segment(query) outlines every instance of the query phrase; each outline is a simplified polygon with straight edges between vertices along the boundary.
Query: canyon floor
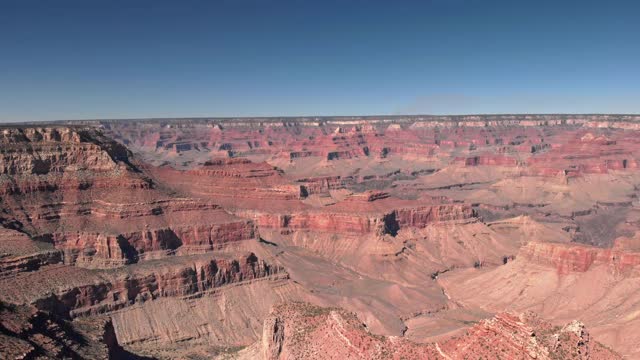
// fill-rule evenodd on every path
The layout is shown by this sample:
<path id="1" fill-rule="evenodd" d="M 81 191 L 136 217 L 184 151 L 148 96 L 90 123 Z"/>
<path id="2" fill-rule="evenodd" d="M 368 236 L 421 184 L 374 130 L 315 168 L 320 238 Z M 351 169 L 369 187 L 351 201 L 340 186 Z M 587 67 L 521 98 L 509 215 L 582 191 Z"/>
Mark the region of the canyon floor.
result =
<path id="1" fill-rule="evenodd" d="M 0 127 L 0 353 L 2 359 L 468 359 L 640 359 L 640 116 L 612 115 L 487 115 L 483 116 L 430 116 L 107 120 L 5 125 Z"/>

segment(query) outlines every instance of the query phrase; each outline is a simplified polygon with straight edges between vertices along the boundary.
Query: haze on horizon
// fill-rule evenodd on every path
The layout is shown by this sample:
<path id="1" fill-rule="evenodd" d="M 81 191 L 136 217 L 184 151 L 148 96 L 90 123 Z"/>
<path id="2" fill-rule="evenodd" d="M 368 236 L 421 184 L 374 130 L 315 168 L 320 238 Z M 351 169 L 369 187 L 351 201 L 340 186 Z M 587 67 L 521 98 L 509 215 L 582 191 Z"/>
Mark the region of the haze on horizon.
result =
<path id="1" fill-rule="evenodd" d="M 640 72 L 636 63 L 640 55 L 640 32 L 637 21 L 640 5 L 632 1 L 512 1 L 446 0 L 387 2 L 379 1 L 273 1 L 261 0 L 176 2 L 168 1 L 61 1 L 3 0 L 0 6 L 0 122 L 69 119 L 215 116 L 219 117 L 250 116 L 513 113 L 640 113 Z"/>

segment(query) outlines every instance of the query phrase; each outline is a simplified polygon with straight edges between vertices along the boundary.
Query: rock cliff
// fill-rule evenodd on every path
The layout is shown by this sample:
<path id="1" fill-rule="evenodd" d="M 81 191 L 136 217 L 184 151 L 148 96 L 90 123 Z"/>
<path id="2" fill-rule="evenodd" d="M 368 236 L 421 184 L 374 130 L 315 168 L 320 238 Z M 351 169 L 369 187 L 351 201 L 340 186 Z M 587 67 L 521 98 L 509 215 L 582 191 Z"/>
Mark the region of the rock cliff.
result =
<path id="1" fill-rule="evenodd" d="M 125 147 L 105 137 L 94 129 L 57 127 L 53 128 L 20 128 L 4 130 L 0 155 L 0 182 L 3 217 L 11 226 L 34 239 L 51 244 L 63 251 L 64 263 L 92 267 L 112 267 L 178 252 L 202 252 L 233 242 L 257 238 L 256 229 L 251 222 L 233 217 L 215 204 L 194 199 L 178 197 L 161 189 L 135 164 L 131 154 Z"/>
<path id="2" fill-rule="evenodd" d="M 556 268 L 559 274 L 567 274 L 571 272 L 586 272 L 593 266 L 598 266 L 603 265 L 610 268 L 617 273 L 628 273 L 640 265 L 640 253 L 613 249 L 605 249 L 583 245 L 559 243 L 550 243 L 530 242 L 521 249 L 518 256 L 529 261 L 539 264 L 549 265 Z"/>

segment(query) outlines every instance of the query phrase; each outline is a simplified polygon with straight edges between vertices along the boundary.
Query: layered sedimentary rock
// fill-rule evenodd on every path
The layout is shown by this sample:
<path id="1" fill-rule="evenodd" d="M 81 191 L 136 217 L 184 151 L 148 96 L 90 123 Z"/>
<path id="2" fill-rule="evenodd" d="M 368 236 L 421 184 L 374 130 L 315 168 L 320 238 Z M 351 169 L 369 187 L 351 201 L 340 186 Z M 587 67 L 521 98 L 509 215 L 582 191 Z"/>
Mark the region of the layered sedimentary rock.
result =
<path id="1" fill-rule="evenodd" d="M 336 190 L 344 188 L 346 182 L 339 176 L 327 176 L 325 177 L 319 177 L 298 179 L 297 182 L 302 184 L 301 188 L 304 194 L 307 195 L 320 194 L 327 193 L 331 190 Z"/>
<path id="2" fill-rule="evenodd" d="M 456 220 L 469 220 L 474 218 L 474 213 L 471 207 L 465 204 L 429 204 L 428 202 L 404 201 L 396 199 L 386 199 L 388 195 L 381 198 L 369 197 L 362 201 L 350 198 L 342 202 L 319 209 L 305 209 L 297 213 L 281 214 L 266 213 L 252 210 L 240 210 L 235 212 L 244 217 L 252 218 L 259 227 L 287 231 L 305 230 L 323 232 L 383 235 L 388 234 L 394 235 L 402 228 L 408 227 L 423 228 L 432 223 Z"/>
<path id="3" fill-rule="evenodd" d="M 571 272 L 586 272 L 593 266 L 598 266 L 603 265 L 611 268 L 615 271 L 621 273 L 627 273 L 640 266 L 640 253 L 614 249 L 605 249 L 581 245 L 567 244 L 530 242 L 521 249 L 518 256 L 535 263 L 540 264 L 547 264 L 556 267 L 558 273 L 563 274 Z"/>
<path id="4" fill-rule="evenodd" d="M 256 238 L 256 229 L 250 222 L 231 216 L 215 204 L 198 200 L 178 197 L 162 190 L 132 162 L 131 153 L 121 145 L 89 128 L 32 128 L 3 130 L 2 155 L 0 159 L 3 216 L 6 223 L 35 239 L 53 244 L 55 248 L 63 250 L 65 263 L 93 267 L 117 266 L 178 251 L 201 252 L 232 242 Z"/>
<path id="5" fill-rule="evenodd" d="M 255 163 L 245 159 L 216 159 L 206 162 L 200 167 L 185 171 L 178 171 L 169 167 L 155 168 L 151 170 L 156 177 L 178 189 L 196 196 L 204 196 L 215 199 L 216 203 L 229 206 L 239 203 L 247 203 L 251 205 L 251 201 L 297 200 L 304 196 L 301 186 L 289 183 L 282 175 L 282 171 L 266 163 Z"/>
<path id="6" fill-rule="evenodd" d="M 385 158 L 390 155 L 421 156 L 432 156 L 445 155 L 444 150 L 493 148 L 505 153 L 515 152 L 528 156 L 532 154 L 544 153 L 554 146 L 554 135 L 539 131 L 540 127 L 567 129 L 572 132 L 581 129 L 633 129 L 637 127 L 633 116 L 536 115 L 526 116 L 471 116 L 451 117 L 399 116 L 382 118 L 364 117 L 307 119 L 249 119 L 239 120 L 213 119 L 187 119 L 180 121 L 167 121 L 163 127 L 150 123 L 138 125 L 122 122 L 102 122 L 103 126 L 127 144 L 149 153 L 191 152 L 240 155 L 277 156 L 291 162 L 311 157 L 329 161 L 366 157 Z M 494 156 L 486 155 L 467 157 L 466 164 L 497 164 L 514 165 L 517 159 L 506 155 Z M 618 158 L 608 164 L 613 168 L 624 166 L 624 159 L 632 163 L 633 159 Z"/>
<path id="7" fill-rule="evenodd" d="M 463 158 L 458 158 L 454 160 L 462 163 L 466 166 L 516 166 L 518 161 L 514 158 L 501 155 L 483 155 L 485 154 L 471 157 Z"/>
<path id="8" fill-rule="evenodd" d="M 599 174 L 638 168 L 636 151 L 637 139 L 623 132 L 618 132 L 613 135 L 600 135 L 594 131 L 579 131 L 573 137 L 560 142 L 551 144 L 551 150 L 533 157 L 529 161 L 531 168 L 530 172 L 539 175 L 556 175 L 561 174 L 565 176 L 574 177 L 586 174 Z"/>
<path id="9" fill-rule="evenodd" d="M 83 345 L 42 352 L 41 356 L 105 357 L 99 354 L 161 358 L 233 357 L 247 353 L 239 350 L 261 339 L 264 329 L 280 329 L 263 338 L 273 342 L 249 347 L 255 357 L 281 352 L 279 356 L 392 357 L 466 358 L 473 357 L 559 358 L 575 354 L 596 359 L 601 350 L 576 320 L 582 321 L 595 337 L 628 357 L 638 357 L 638 252 L 640 248 L 638 199 L 640 192 L 638 117 L 618 115 L 499 115 L 446 117 L 414 116 L 241 119 L 181 119 L 122 121 L 88 121 L 83 123 L 2 127 L 0 148 L 0 299 L 14 307 L 27 307 L 55 323 L 65 324 L 56 336 L 64 340 L 75 329 L 90 338 L 95 354 L 77 352 Z M 39 344 L 30 337 L 37 332 L 49 344 L 52 334 L 41 328 L 9 335 L 17 354 L 36 354 Z M 308 306 L 313 316 L 285 315 L 278 305 L 294 299 L 331 307 L 330 311 Z M 291 319 L 302 319 L 315 336 L 294 347 L 287 329 L 304 327 Z M 533 310 L 552 322 L 555 328 L 522 311 Z M 262 325 L 272 306 L 277 307 L 266 328 Z"/>
<path id="10" fill-rule="evenodd" d="M 36 270 L 43 266 L 60 263 L 63 261 L 63 255 L 61 251 L 53 249 L 50 244 L 32 241 L 26 234 L 17 231 L 5 228 L 0 228 L 0 278 L 5 277 L 14 276 L 21 272 Z"/>
<path id="11" fill-rule="evenodd" d="M 238 216 L 251 219 L 258 227 L 268 229 L 279 229 L 285 232 L 301 230 L 325 232 L 365 234 L 395 234 L 402 227 L 424 227 L 430 223 L 455 220 L 467 220 L 474 217 L 474 213 L 469 204 L 454 203 L 445 198 L 427 198 L 413 201 L 390 198 L 390 194 L 380 191 L 373 191 L 347 196 L 344 200 L 322 207 L 313 206 L 300 201 L 307 196 L 341 188 L 338 177 L 326 178 L 318 180 L 308 179 L 296 180 L 306 185 L 299 185 L 284 178 L 281 173 L 264 164 L 257 164 L 244 160 L 218 160 L 204 163 L 204 166 L 185 171 L 180 171 L 164 167 L 152 170 L 155 175 L 166 183 L 194 196 L 205 197 L 221 204 L 228 210 Z"/>
<path id="12" fill-rule="evenodd" d="M 208 254 L 176 257 L 170 260 L 156 260 L 131 266 L 126 269 L 97 271 L 90 271 L 62 265 L 45 267 L 36 272 L 31 272 L 0 280 L 3 301 L 22 304 L 34 304 L 38 309 L 50 311 L 64 317 L 73 317 L 91 315 L 113 311 L 131 305 L 164 297 L 182 297 L 198 294 L 230 284 L 281 275 L 287 277 L 280 266 L 269 264 L 257 258 L 255 254 L 238 255 L 219 253 L 214 257 Z"/>

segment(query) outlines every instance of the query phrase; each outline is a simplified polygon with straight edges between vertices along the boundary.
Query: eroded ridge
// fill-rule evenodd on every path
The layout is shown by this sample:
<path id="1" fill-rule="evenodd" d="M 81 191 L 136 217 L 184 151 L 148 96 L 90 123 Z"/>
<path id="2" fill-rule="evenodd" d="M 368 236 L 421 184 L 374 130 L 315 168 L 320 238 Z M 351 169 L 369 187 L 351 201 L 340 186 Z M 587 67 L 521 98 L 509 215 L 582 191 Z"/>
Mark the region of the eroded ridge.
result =
<path id="1" fill-rule="evenodd" d="M 474 326 L 465 334 L 440 343 L 417 344 L 398 337 L 382 337 L 371 334 L 355 315 L 338 308 L 322 308 L 302 303 L 294 303 L 277 307 L 265 321 L 262 341 L 241 352 L 239 358 L 253 358 L 257 355 L 264 359 L 322 359 L 331 358 L 354 359 L 474 359 L 511 358 L 535 359 L 622 359 L 622 357 L 591 339 L 584 325 L 576 321 L 562 326 L 555 327 L 531 313 L 516 314 L 510 313 L 501 313 Z"/>

